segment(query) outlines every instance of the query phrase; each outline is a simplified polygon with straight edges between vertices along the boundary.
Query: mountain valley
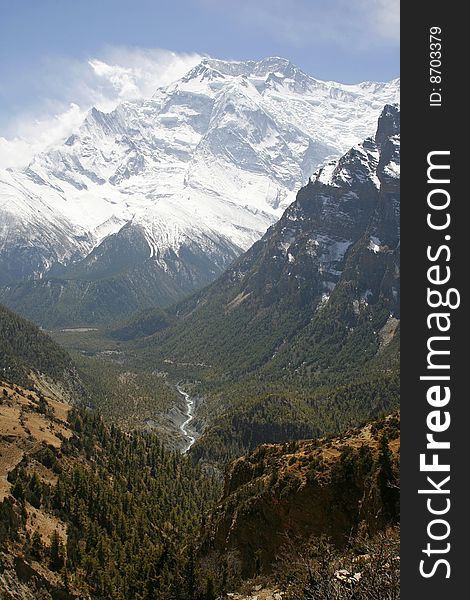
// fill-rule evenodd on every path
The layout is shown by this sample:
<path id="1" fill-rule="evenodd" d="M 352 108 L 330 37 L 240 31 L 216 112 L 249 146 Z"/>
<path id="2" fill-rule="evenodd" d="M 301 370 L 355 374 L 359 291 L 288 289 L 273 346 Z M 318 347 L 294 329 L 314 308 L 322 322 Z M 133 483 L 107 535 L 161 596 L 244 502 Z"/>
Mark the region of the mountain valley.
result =
<path id="1" fill-rule="evenodd" d="M 61 145 L 34 158 L 26 169 L 0 172 L 0 600 L 310 600 L 399 600 L 399 585 L 400 132 L 399 81 L 346 85 L 314 79 L 283 58 L 254 61 L 205 60 L 177 81 L 144 100 L 124 102 L 107 114 L 93 108 L 77 131 Z"/>
<path id="2" fill-rule="evenodd" d="M 186 380 L 196 400 L 195 427 L 203 434 L 190 451 L 198 459 L 227 461 L 262 442 L 277 442 L 340 432 L 364 419 L 398 407 L 399 313 L 399 107 L 388 105 L 380 117 L 376 135 L 350 150 L 339 160 L 320 169 L 313 180 L 300 190 L 295 201 L 272 228 L 211 285 L 166 311 L 150 311 L 109 332 L 107 344 L 118 344 L 129 360 L 166 373 L 170 381 Z"/>
<path id="3" fill-rule="evenodd" d="M 314 594 L 322 600 L 339 593 L 341 598 L 399 598 L 397 542 L 399 418 L 397 414 L 369 422 L 338 437 L 290 442 L 283 445 L 264 445 L 227 466 L 222 492 L 220 480 L 179 452 L 168 452 L 155 433 L 127 432 L 107 423 L 88 406 L 89 398 L 77 393 L 72 407 L 62 394 L 60 380 L 36 371 L 39 347 L 35 345 L 27 355 L 23 346 L 15 350 L 17 362 L 29 367 L 30 384 L 26 387 L 4 379 L 0 383 L 0 581 L 2 598 L 32 600 L 95 598 L 123 599 L 127 598 L 201 600 L 259 596 L 292 600 Z M 20 328 L 31 340 L 43 334 L 7 311 L 1 317 L 9 346 Z M 48 355 L 50 368 L 59 356 Z M 253 522 L 259 535 L 252 538 Z M 69 360 L 63 350 L 61 361 Z M 243 590 L 254 590 L 245 596 Z"/>

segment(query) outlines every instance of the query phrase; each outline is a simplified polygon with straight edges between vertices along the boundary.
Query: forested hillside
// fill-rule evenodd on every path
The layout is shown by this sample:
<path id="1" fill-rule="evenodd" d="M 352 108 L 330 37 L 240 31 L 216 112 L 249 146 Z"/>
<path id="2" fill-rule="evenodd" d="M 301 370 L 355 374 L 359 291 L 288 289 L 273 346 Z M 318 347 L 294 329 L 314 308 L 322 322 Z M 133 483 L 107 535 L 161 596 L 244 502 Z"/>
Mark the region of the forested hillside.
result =
<path id="1" fill-rule="evenodd" d="M 277 442 L 339 431 L 368 417 L 377 416 L 398 406 L 398 379 L 400 295 L 399 265 L 400 245 L 399 215 L 400 211 L 399 162 L 400 158 L 400 108 L 389 105 L 382 112 L 375 135 L 352 149 L 339 160 L 321 168 L 276 224 L 209 287 L 163 313 L 150 311 L 113 331 L 112 337 L 127 341 L 130 353 L 146 365 L 157 365 L 174 378 L 192 381 L 192 391 L 199 401 L 195 423 L 204 433 L 191 450 L 197 458 L 225 460 L 266 441 Z"/>
<path id="2" fill-rule="evenodd" d="M 43 376 L 58 384 L 71 393 L 79 391 L 83 389 L 75 366 L 68 353 L 35 325 L 17 315 L 0 304 L 0 377 L 25 386 L 29 385 L 39 376 Z"/>
<path id="3" fill-rule="evenodd" d="M 373 422 L 335 438 L 264 446 L 228 466 L 222 498 L 220 483 L 179 453 L 168 452 L 155 434 L 126 433 L 105 424 L 94 411 L 73 409 L 23 388 L 2 384 L 0 411 L 3 429 L 0 435 L 1 474 L 0 523 L 0 585 L 5 598 L 29 600 L 58 598 L 70 599 L 214 600 L 249 586 L 260 589 L 260 582 L 283 591 L 283 597 L 307 600 L 315 590 L 319 599 L 330 599 L 334 589 L 344 598 L 366 599 L 374 589 L 376 598 L 398 599 L 397 534 L 389 531 L 386 543 L 375 540 L 386 528 L 395 524 L 398 517 L 398 417 Z M 353 597 L 347 579 L 335 576 L 340 568 L 351 576 L 360 571 Z M 5 430 L 6 416 L 16 410 L 20 415 L 20 426 Z M 320 565 L 316 556 L 321 545 L 325 560 Z M 285 557 L 297 555 L 295 563 Z"/>
<path id="4" fill-rule="evenodd" d="M 339 437 L 261 446 L 227 466 L 223 493 L 218 470 L 206 465 L 218 456 L 219 464 L 270 437 L 293 438 L 310 436 L 309 426 L 331 415 L 322 427 L 347 428 L 344 407 L 349 407 L 352 421 L 379 408 L 384 412 L 394 400 L 392 387 L 384 394 L 384 383 L 370 380 L 321 390 L 317 402 L 272 396 L 238 406 L 240 410 L 220 416 L 220 425 L 208 431 L 207 456 L 197 447 L 193 458 L 203 458 L 200 465 L 186 455 L 166 449 L 163 436 L 151 432 L 125 431 L 107 422 L 78 395 L 74 407 L 60 399 L 52 377 L 72 362 L 46 335 L 7 311 L 3 313 L 5 331 L 19 331 L 24 342 L 13 345 L 20 369 L 19 377 L 43 367 L 49 374 L 49 388 L 43 387 L 41 378 L 32 377 L 27 387 L 10 380 L 0 382 L 0 578 L 1 600 L 73 599 L 214 600 L 239 590 L 269 586 L 284 598 L 306 600 L 314 593 L 322 600 L 337 592 L 356 600 L 370 598 L 371 590 L 386 590 L 373 598 L 398 599 L 397 546 L 393 530 L 385 554 L 378 537 L 398 520 L 398 417 L 394 416 L 372 422 Z M 358 560 L 362 560 L 354 597 L 347 579 L 338 579 L 335 572 L 348 569 Z M 282 559 L 292 541 L 300 557 L 294 569 Z M 229 428 L 237 432 L 251 431 L 251 438 L 234 444 Z M 315 556 L 320 543 L 328 560 L 319 565 Z M 378 378 L 384 363 L 377 363 Z"/>
<path id="5" fill-rule="evenodd" d="M 36 402 L 36 394 L 18 387 L 3 385 L 1 405 L 2 427 L 0 434 L 0 451 L 11 462 L 0 465 L 6 472 L 5 486 L 0 501 L 0 563 L 6 574 L 0 584 L 10 587 L 24 585 L 24 598 L 108 598 L 113 599 L 191 598 L 193 550 L 204 514 L 219 495 L 219 484 L 180 454 L 167 451 L 155 435 L 135 433 L 127 435 L 114 426 L 107 427 L 97 413 L 84 409 L 72 409 L 64 421 L 68 409 L 43 396 Z M 20 411 L 22 422 L 6 431 L 7 415 L 14 410 Z M 42 429 L 57 428 L 56 437 L 42 435 L 35 420 L 37 411 L 41 411 Z M 16 556 L 15 566 L 8 559 Z M 25 571 L 30 573 L 25 582 Z"/>
<path id="6" fill-rule="evenodd" d="M 284 577 L 295 569 L 285 552 L 290 552 L 300 557 L 303 546 L 313 539 L 324 539 L 338 549 L 347 548 L 358 534 L 372 538 L 387 527 L 396 525 L 399 517 L 399 414 L 394 414 L 386 418 L 370 422 L 357 429 L 345 431 L 341 436 L 305 441 L 293 441 L 280 445 L 263 444 L 254 451 L 232 462 L 226 471 L 223 497 L 212 512 L 210 519 L 204 531 L 202 551 L 212 555 L 213 560 L 230 553 L 238 560 L 241 572 L 245 577 L 274 572 L 278 563 L 282 563 Z"/>

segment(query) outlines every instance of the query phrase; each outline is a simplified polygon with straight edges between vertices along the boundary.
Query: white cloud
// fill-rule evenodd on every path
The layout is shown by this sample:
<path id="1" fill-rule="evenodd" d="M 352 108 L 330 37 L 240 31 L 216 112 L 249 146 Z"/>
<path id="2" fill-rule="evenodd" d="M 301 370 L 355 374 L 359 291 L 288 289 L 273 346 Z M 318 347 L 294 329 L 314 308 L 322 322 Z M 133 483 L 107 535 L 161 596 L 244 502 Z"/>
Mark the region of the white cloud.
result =
<path id="1" fill-rule="evenodd" d="M 111 83 L 119 98 L 132 98 L 139 95 L 139 89 L 136 84 L 133 70 L 119 65 L 110 65 L 98 59 L 92 59 L 87 62 L 98 77 L 103 78 Z"/>
<path id="2" fill-rule="evenodd" d="M 151 96 L 158 87 L 167 85 L 181 77 L 191 68 L 201 60 L 202 56 L 198 54 L 182 54 L 159 49 L 123 48 L 109 48 L 102 59 L 93 58 L 88 61 L 88 65 L 92 69 L 95 79 L 106 99 L 110 98 L 114 101 L 121 101 Z"/>
<path id="3" fill-rule="evenodd" d="M 71 103 L 68 109 L 61 113 L 40 119 L 34 120 L 21 120 L 17 127 L 18 131 L 17 135 L 9 139 L 0 136 L 0 166 L 4 168 L 10 167 L 15 168 L 25 167 L 34 155 L 46 149 L 51 145 L 69 136 L 72 131 L 80 125 L 86 113 L 76 103 Z"/>
<path id="4" fill-rule="evenodd" d="M 158 87 L 166 85 L 179 78 L 203 58 L 197 54 L 182 54 L 160 49 L 109 47 L 96 57 L 81 61 L 59 58 L 51 59 L 45 64 L 41 73 L 36 73 L 37 87 L 33 105 L 17 114 L 7 122 L 6 133 L 0 137 L 0 168 L 20 168 L 26 166 L 34 155 L 66 139 L 80 124 L 89 109 L 93 106 L 105 111 L 111 111 L 119 102 L 152 96 Z"/>

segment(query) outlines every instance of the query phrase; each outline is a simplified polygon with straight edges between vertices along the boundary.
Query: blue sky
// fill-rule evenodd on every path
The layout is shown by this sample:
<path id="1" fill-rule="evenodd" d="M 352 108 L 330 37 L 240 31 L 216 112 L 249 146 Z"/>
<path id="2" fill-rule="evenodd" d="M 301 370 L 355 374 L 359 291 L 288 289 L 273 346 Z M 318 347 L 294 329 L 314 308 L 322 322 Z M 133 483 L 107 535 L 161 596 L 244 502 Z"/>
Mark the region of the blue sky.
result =
<path id="1" fill-rule="evenodd" d="M 312 76 L 349 83 L 370 80 L 389 80 L 399 75 L 399 0 L 41 0 L 0 0 L 0 166 L 16 165 L 16 159 L 43 147 L 64 135 L 79 122 L 85 112 L 94 104 L 111 109 L 119 100 L 151 94 L 153 89 L 180 76 L 204 55 L 229 59 L 256 59 L 273 55 L 286 57 Z"/>

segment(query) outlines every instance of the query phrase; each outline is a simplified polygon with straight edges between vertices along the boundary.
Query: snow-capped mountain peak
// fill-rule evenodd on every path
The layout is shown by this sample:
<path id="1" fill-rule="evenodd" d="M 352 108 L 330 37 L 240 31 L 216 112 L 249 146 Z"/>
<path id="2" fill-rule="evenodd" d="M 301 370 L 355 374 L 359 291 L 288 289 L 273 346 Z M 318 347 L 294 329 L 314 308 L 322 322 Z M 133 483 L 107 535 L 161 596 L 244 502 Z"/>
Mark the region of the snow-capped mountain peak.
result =
<path id="1" fill-rule="evenodd" d="M 175 83 L 155 91 L 151 98 L 124 102 L 108 114 L 92 107 L 80 127 L 59 146 L 34 158 L 27 169 L 0 174 L 0 259 L 2 263 L 21 247 L 21 269 L 7 267 L 3 284 L 30 277 L 40 278 L 85 256 L 132 221 L 148 242 L 148 259 L 157 256 L 170 272 L 175 266 L 175 255 L 183 265 L 186 249 L 208 258 L 204 278 L 193 272 L 190 287 L 215 276 L 230 259 L 256 241 L 294 199 L 296 192 L 325 161 L 339 156 L 356 143 L 373 133 L 383 105 L 398 100 L 399 82 L 347 85 L 314 79 L 286 59 L 271 57 L 258 61 L 229 61 L 206 58 Z M 30 231 L 40 228 L 42 234 L 38 240 Z"/>

